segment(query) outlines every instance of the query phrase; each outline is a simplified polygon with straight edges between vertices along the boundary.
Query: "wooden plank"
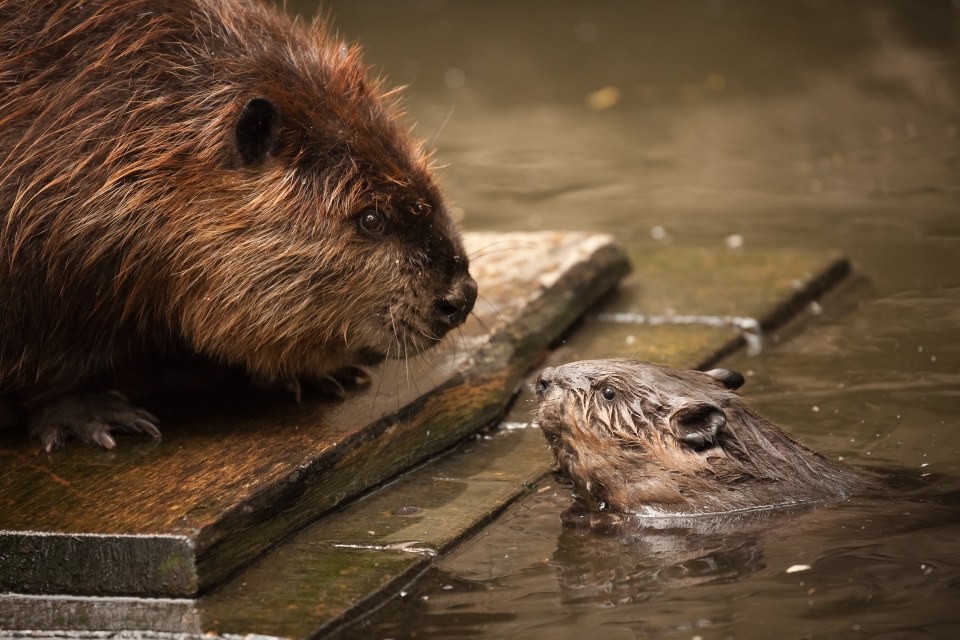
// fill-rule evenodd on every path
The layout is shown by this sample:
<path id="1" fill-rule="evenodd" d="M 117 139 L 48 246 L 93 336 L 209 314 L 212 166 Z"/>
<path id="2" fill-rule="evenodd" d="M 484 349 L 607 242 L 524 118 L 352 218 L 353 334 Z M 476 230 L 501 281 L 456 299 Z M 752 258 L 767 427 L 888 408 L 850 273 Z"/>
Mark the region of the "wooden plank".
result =
<path id="1" fill-rule="evenodd" d="M 424 570 L 512 503 L 529 492 L 553 462 L 540 431 L 530 426 L 534 396 L 530 384 L 539 366 L 531 371 L 499 429 L 476 434 L 452 450 L 296 533 L 216 591 L 195 600 L 133 600 L 62 598 L 55 601 L 14 595 L 0 596 L 0 629 L 69 629 L 90 631 L 149 630 L 179 633 L 198 640 L 206 634 L 234 639 L 243 634 L 299 638 L 335 635 L 338 627 L 391 600 L 383 611 L 404 611 L 404 588 Z M 707 355 L 740 338 L 736 329 L 703 325 L 639 325 L 599 321 L 600 314 L 638 312 L 656 316 L 674 313 L 706 315 L 736 312 L 764 318 L 785 307 L 798 314 L 824 291 L 811 283 L 837 280 L 831 274 L 838 257 L 818 253 L 754 252 L 711 254 L 673 248 L 665 253 L 634 254 L 635 273 L 621 283 L 620 292 L 593 309 L 547 360 L 551 365 L 585 357 L 629 357 L 641 344 L 649 348 L 644 358 L 664 360 L 681 367 L 695 367 Z"/>
<path id="2" fill-rule="evenodd" d="M 192 596 L 219 583 L 280 540 L 351 497 L 452 444 L 501 414 L 531 364 L 583 311 L 608 292 L 630 268 L 625 255 L 609 235 L 545 232 L 529 234 L 467 234 L 466 241 L 482 297 L 472 318 L 444 348 L 408 362 L 389 362 L 375 376 L 371 386 L 339 403 L 313 398 L 297 404 L 231 387 L 205 398 L 177 397 L 164 407 L 164 438 L 159 443 L 121 436 L 116 452 L 102 452 L 79 444 L 49 455 L 19 433 L 4 433 L 0 442 L 0 536 L 0 590 L 39 593 Z"/>
<path id="3" fill-rule="evenodd" d="M 746 346 L 745 332 L 731 324 L 710 325 L 704 322 L 735 319 L 752 321 L 757 327 L 752 333 L 759 339 L 757 346 L 776 337 L 776 332 L 807 309 L 810 304 L 851 276 L 853 270 L 848 259 L 835 253 L 787 250 L 736 251 L 676 248 L 629 254 L 635 271 L 620 285 L 620 294 L 601 310 L 584 318 L 570 342 L 573 358 L 636 358 L 683 368 L 709 369 L 725 357 Z M 647 322 L 611 321 L 611 316 L 643 316 Z"/>

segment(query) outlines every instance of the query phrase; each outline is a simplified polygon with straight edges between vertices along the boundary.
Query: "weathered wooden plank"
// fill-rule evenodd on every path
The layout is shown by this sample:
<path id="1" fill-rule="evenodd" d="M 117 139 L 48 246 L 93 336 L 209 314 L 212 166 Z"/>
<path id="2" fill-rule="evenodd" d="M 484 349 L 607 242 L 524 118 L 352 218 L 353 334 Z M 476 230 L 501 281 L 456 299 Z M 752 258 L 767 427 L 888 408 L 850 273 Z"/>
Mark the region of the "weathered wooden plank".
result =
<path id="1" fill-rule="evenodd" d="M 832 253 L 785 250 L 771 251 L 735 251 L 668 248 L 630 256 L 635 272 L 621 284 L 620 294 L 598 313 L 585 317 L 570 344 L 575 358 L 596 358 L 633 357 L 683 368 L 710 368 L 723 358 L 746 346 L 745 333 L 758 338 L 757 347 L 817 299 L 851 275 L 852 269 L 848 259 Z M 755 322 L 755 329 L 746 333 L 736 326 L 720 322 L 733 320 Z M 610 321 L 613 316 L 642 316 L 646 322 Z"/>
<path id="2" fill-rule="evenodd" d="M 294 638 L 333 634 L 339 625 L 389 598 L 403 599 L 399 592 L 425 568 L 529 490 L 550 467 L 552 458 L 539 431 L 530 427 L 533 392 L 525 383 L 499 429 L 464 441 L 457 449 L 424 465 L 375 492 L 299 531 L 217 590 L 197 600 L 158 600 L 62 599 L 58 610 L 76 609 L 75 616 L 61 616 L 52 624 L 50 600 L 0 595 L 0 628 L 23 629 L 69 628 L 90 630 L 151 629 L 176 632 L 199 638 L 205 633 L 224 636 L 253 633 Z M 764 318 L 788 304 L 794 314 L 823 291 L 809 286 L 830 272 L 837 258 L 821 254 L 761 253 L 712 253 L 672 249 L 661 254 L 634 255 L 636 273 L 621 284 L 621 292 L 587 314 L 577 331 L 567 335 L 564 347 L 550 354 L 550 364 L 586 357 L 628 357 L 642 345 L 648 347 L 643 358 L 668 361 L 678 366 L 695 367 L 707 355 L 740 338 L 737 329 L 701 325 L 658 325 L 600 322 L 600 313 L 639 312 L 649 315 L 687 314 L 708 315 L 735 312 Z M 698 276 L 709 265 L 706 284 Z"/>
<path id="3" fill-rule="evenodd" d="M 474 273 L 483 297 L 472 318 L 444 350 L 405 362 L 391 362 L 376 374 L 371 387 L 339 403 L 313 398 L 300 405 L 231 389 L 209 398 L 178 398 L 166 407 L 163 441 L 157 443 L 122 437 L 117 452 L 103 452 L 76 445 L 49 456 L 19 434 L 4 434 L 0 449 L 0 505 L 0 590 L 25 592 L 173 596 L 191 596 L 218 583 L 284 537 L 350 497 L 456 442 L 502 412 L 531 363 L 568 325 L 609 290 L 630 268 L 625 256 L 608 235 L 546 232 L 533 234 L 466 234 Z M 83 563 L 95 551 L 103 561 Z"/>
<path id="4" fill-rule="evenodd" d="M 377 602 L 379 593 L 391 585 L 401 585 L 429 566 L 433 558 L 446 552 L 524 494 L 543 473 L 549 456 L 531 457 L 530 453 L 546 454 L 539 431 L 531 430 L 520 437 L 470 441 L 455 451 L 357 503 L 306 528 L 233 581 L 197 603 L 204 631 L 222 634 L 259 633 L 294 638 L 310 637 L 362 603 L 369 607 Z M 252 606 L 238 608 L 238 602 L 252 602 Z"/>
<path id="5" fill-rule="evenodd" d="M 187 634 L 198 637 L 211 632 L 221 636 L 256 634 L 294 638 L 307 638 L 361 604 L 375 604 L 380 591 L 410 580 L 429 565 L 433 558 L 446 552 L 518 498 L 526 494 L 545 469 L 550 457 L 537 430 L 528 430 L 476 437 L 384 488 L 305 528 L 220 588 L 198 600 L 172 599 L 62 597 L 55 600 L 17 595 L 0 595 L 0 629 L 81 629 L 105 631 L 150 630 Z"/>

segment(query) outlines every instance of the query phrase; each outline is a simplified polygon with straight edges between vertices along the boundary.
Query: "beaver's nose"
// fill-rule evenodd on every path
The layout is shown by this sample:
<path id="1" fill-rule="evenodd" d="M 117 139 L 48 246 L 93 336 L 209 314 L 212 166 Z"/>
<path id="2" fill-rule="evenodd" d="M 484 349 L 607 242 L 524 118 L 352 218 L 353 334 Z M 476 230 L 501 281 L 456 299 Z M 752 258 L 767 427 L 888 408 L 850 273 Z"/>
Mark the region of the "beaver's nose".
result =
<path id="1" fill-rule="evenodd" d="M 554 370 L 551 368 L 545 368 L 538 377 L 535 388 L 538 396 L 544 394 L 554 381 Z"/>
<path id="2" fill-rule="evenodd" d="M 477 285 L 473 278 L 467 275 L 457 281 L 444 297 L 437 300 L 434 305 L 439 317 L 440 324 L 446 329 L 452 329 L 462 324 L 472 310 L 477 297 Z"/>

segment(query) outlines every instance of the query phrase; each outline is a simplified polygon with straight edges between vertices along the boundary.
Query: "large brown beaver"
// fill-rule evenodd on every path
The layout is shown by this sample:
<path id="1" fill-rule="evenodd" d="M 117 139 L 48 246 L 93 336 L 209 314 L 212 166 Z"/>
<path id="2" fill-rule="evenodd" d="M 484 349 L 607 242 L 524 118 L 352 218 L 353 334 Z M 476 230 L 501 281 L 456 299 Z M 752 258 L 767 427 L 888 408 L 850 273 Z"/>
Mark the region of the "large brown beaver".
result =
<path id="1" fill-rule="evenodd" d="M 579 494 L 609 509 L 640 515 L 720 513 L 779 505 L 797 504 L 844 497 L 865 482 L 855 470 L 830 461 L 793 440 L 786 433 L 749 410 L 735 391 L 745 381 L 739 373 L 723 369 L 708 372 L 688 371 L 632 360 L 599 360 L 578 362 L 544 370 L 536 381 L 539 406 L 537 421 L 553 451 L 558 468 L 572 479 Z"/>
<path id="2" fill-rule="evenodd" d="M 320 24 L 309 28 L 254 0 L 0 0 L 0 401 L 18 403 L 48 451 L 71 435 L 110 448 L 114 428 L 157 434 L 156 419 L 111 390 L 123 372 L 168 358 L 197 357 L 248 371 L 255 379 L 281 381 L 324 376 L 340 369 L 418 353 L 465 320 L 477 296 L 466 255 L 422 149 L 408 138 L 380 84 L 369 80 L 357 49 L 347 47 Z"/>

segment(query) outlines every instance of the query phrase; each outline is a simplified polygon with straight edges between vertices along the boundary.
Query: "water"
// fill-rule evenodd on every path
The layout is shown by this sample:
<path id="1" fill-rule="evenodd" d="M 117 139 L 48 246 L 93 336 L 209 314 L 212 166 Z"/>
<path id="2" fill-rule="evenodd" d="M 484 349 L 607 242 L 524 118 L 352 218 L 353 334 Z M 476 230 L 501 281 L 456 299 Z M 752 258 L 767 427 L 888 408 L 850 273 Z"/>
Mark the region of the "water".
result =
<path id="1" fill-rule="evenodd" d="M 842 309 L 829 309 L 798 336 L 725 364 L 745 372 L 752 406 L 814 448 L 863 467 L 900 469 L 902 483 L 880 495 L 754 521 L 602 533 L 560 522 L 572 496 L 553 479 L 421 580 L 409 592 L 349 632 L 357 637 L 560 638 L 600 633 L 606 638 L 953 637 L 960 622 L 960 539 L 956 503 L 960 453 L 960 4 L 948 0 L 852 1 L 559 2 L 326 1 L 340 31 L 363 44 L 368 58 L 393 84 L 408 83 L 406 109 L 420 136 L 432 141 L 453 212 L 468 230 L 588 229 L 615 233 L 630 249 L 736 246 L 740 249 L 835 249 L 852 258 L 869 281 Z M 289 2 L 290 10 L 313 15 L 311 3 Z M 797 564 L 814 568 L 787 574 Z"/>

